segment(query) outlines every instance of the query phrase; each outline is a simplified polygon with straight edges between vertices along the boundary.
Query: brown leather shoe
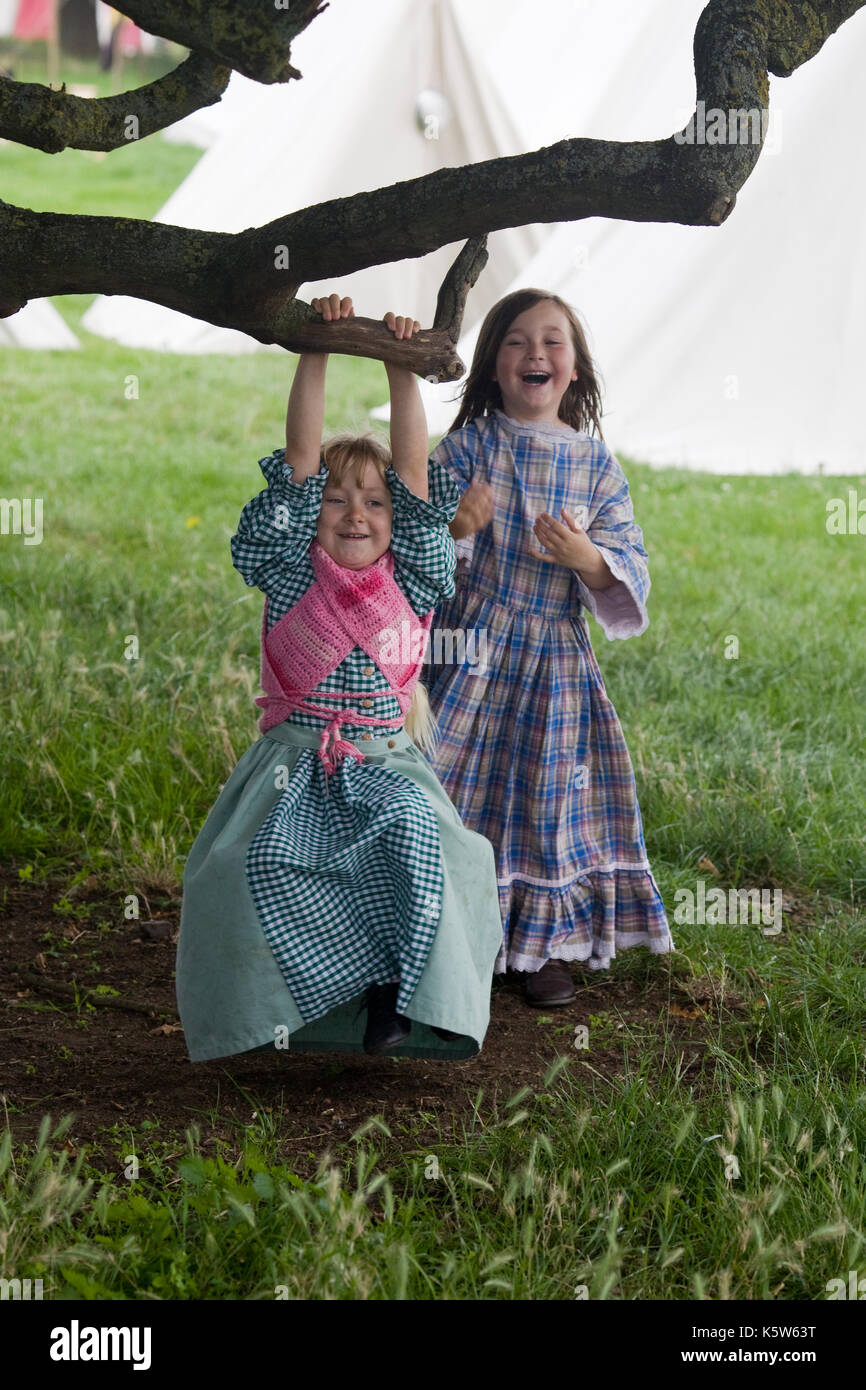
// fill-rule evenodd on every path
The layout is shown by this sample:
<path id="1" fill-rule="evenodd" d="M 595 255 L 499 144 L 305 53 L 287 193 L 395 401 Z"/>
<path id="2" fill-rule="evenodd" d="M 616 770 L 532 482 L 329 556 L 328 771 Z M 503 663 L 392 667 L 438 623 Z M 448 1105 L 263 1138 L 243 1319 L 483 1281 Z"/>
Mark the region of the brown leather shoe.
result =
<path id="1" fill-rule="evenodd" d="M 525 975 L 525 1002 L 532 1007 L 557 1007 L 569 1003 L 577 996 L 568 963 L 562 960 L 552 959 L 546 962 L 538 972 Z"/>

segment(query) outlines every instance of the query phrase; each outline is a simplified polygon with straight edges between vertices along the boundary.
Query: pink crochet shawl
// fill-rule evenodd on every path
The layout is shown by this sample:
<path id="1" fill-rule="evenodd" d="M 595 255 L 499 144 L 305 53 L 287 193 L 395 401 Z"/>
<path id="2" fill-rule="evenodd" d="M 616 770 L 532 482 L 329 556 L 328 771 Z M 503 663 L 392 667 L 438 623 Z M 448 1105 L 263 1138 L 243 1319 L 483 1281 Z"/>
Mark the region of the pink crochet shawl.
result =
<path id="1" fill-rule="evenodd" d="M 267 598 L 263 612 L 261 646 L 261 687 L 266 693 L 255 702 L 264 708 L 258 724 L 262 734 L 297 710 L 324 717 L 328 722 L 321 736 L 319 754 L 328 773 L 347 755 L 362 761 L 364 757 L 354 745 L 338 737 L 341 723 L 402 727 L 422 665 L 424 645 L 432 623 L 433 610 L 423 620 L 416 615 L 393 578 L 394 562 L 390 548 L 373 564 L 354 571 L 341 566 L 314 540 L 309 551 L 315 579 L 301 599 L 267 632 Z M 356 646 L 360 646 L 380 669 L 403 714 L 398 718 L 383 721 L 351 707 L 335 713 L 332 708 L 314 705 L 307 697 L 333 672 Z M 391 662 L 382 659 L 382 648 L 396 639 L 400 640 L 400 655 L 419 654 L 417 660 Z M 355 700 L 370 695 L 364 690 L 329 694 L 328 699 Z"/>

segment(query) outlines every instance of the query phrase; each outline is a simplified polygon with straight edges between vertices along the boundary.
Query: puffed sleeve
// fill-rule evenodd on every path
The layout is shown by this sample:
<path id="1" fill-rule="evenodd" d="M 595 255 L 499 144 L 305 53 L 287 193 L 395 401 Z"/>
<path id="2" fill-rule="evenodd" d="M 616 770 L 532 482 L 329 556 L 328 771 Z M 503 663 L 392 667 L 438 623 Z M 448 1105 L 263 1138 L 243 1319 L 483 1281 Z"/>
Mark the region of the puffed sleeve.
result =
<path id="1" fill-rule="evenodd" d="M 445 436 L 432 452 L 431 458 L 445 467 L 456 484 L 461 496 L 473 480 L 480 443 L 479 431 L 475 421 L 471 421 L 468 425 Z M 458 563 L 470 564 L 474 553 L 475 536 L 471 535 L 455 541 L 455 550 Z"/>
<path id="2" fill-rule="evenodd" d="M 456 484 L 460 497 L 472 481 L 479 447 L 479 431 L 474 421 L 462 428 L 445 435 L 432 452 L 431 459 L 445 468 Z"/>
<path id="3" fill-rule="evenodd" d="M 269 486 L 246 504 L 241 514 L 237 531 L 230 541 L 233 563 L 249 586 L 257 586 L 268 595 L 280 586 L 280 579 L 286 572 L 306 561 L 311 543 L 316 534 L 323 490 L 329 472 L 322 464 L 319 473 L 307 477 L 302 484 L 292 481 L 293 467 L 285 461 L 285 448 L 278 448 L 271 455 L 259 460 L 259 466 Z"/>
<path id="4" fill-rule="evenodd" d="M 608 640 L 642 634 L 649 624 L 646 602 L 650 587 L 647 551 L 644 547 L 642 531 L 635 521 L 628 484 L 619 462 L 606 446 L 601 446 L 595 483 L 589 510 L 588 536 L 603 552 L 604 558 L 614 578 L 614 583 L 601 590 L 589 589 L 577 572 L 573 571 L 582 602 L 597 620 Z"/>
<path id="5" fill-rule="evenodd" d="M 395 561 L 394 577 L 417 615 L 424 616 L 437 606 L 441 600 L 454 595 L 455 549 L 448 525 L 456 513 L 459 502 L 459 492 L 453 480 L 441 465 L 431 458 L 428 462 L 428 500 L 422 499 L 410 490 L 392 467 L 388 468 L 387 475 L 393 506 L 391 549 Z"/>

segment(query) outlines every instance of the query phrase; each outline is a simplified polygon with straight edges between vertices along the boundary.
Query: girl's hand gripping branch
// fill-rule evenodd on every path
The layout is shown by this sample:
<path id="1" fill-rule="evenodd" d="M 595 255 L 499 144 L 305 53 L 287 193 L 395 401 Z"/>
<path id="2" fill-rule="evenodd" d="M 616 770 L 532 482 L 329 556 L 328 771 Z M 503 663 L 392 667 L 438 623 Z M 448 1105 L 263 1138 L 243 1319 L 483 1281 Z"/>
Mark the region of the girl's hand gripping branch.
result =
<path id="1" fill-rule="evenodd" d="M 390 435 L 393 467 L 409 489 L 424 500 L 428 500 L 428 467 L 429 441 L 426 417 L 415 374 L 410 370 L 385 362 L 389 382 L 391 410 Z M 419 322 L 411 317 L 395 316 L 390 310 L 384 317 L 385 326 L 393 333 L 396 339 L 408 339 L 421 328 Z"/>
<path id="2" fill-rule="evenodd" d="M 327 352 L 305 352 L 300 354 L 288 401 L 286 424 L 286 462 L 293 467 L 293 481 L 300 484 L 319 471 L 325 406 L 325 381 L 328 358 Z M 326 322 L 355 316 L 351 299 L 335 293 L 326 298 L 313 299 L 312 306 Z"/>

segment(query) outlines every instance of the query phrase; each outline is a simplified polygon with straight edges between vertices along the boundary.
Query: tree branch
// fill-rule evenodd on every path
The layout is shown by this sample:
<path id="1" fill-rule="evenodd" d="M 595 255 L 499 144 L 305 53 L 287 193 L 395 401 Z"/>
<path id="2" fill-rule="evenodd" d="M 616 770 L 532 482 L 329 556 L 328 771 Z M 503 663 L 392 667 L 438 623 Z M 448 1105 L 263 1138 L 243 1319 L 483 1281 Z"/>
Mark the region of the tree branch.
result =
<path id="1" fill-rule="evenodd" d="M 70 147 L 85 150 L 109 151 L 156 132 L 196 110 L 218 101 L 228 84 L 232 69 L 201 54 L 191 54 L 178 68 L 151 83 L 128 92 L 105 98 L 84 98 L 34 83 L 24 83 L 0 76 L 0 137 L 53 154 Z"/>
<path id="2" fill-rule="evenodd" d="M 396 340 L 380 321 L 357 317 L 325 323 L 311 307 L 296 299 L 264 315 L 269 332 L 278 329 L 281 336 L 270 338 L 297 351 L 320 351 L 368 357 L 393 363 L 439 381 L 458 380 L 466 368 L 456 353 L 467 296 L 487 262 L 486 238 L 482 236 L 467 242 L 448 271 L 440 289 L 433 327 L 414 334 L 410 340 Z"/>
<path id="3" fill-rule="evenodd" d="M 434 329 L 447 332 L 455 345 L 458 341 L 467 297 L 489 259 L 486 243 L 487 239 L 485 235 L 469 240 L 462 249 L 442 283 L 438 296 L 434 320 Z"/>
<path id="4" fill-rule="evenodd" d="M 94 994 L 95 986 L 78 985 L 77 981 L 68 982 L 49 978 L 32 965 L 13 962 L 12 968 L 22 975 L 24 983 L 30 988 L 42 992 L 59 995 L 64 998 L 70 998 L 88 1005 L 144 1014 L 149 1017 L 168 1011 L 134 1001 Z"/>
<path id="5" fill-rule="evenodd" d="M 231 236 L 127 219 L 39 214 L 0 203 L 0 316 L 12 313 L 29 298 L 70 293 L 131 294 L 296 351 L 318 346 L 320 326 L 311 308 L 294 297 L 302 284 L 433 251 L 443 245 L 529 222 L 564 222 L 593 217 L 717 226 L 729 215 L 760 154 L 764 122 L 759 139 L 747 143 L 687 144 L 682 132 L 663 140 L 632 142 L 574 139 L 528 154 L 438 172 L 386 188 L 320 204 Z M 836 27 L 866 4 L 866 0 L 830 0 L 820 11 L 808 0 L 712 0 L 700 17 L 694 43 L 697 96 L 707 110 L 767 111 L 770 70 L 788 73 L 814 56 Z M 408 341 L 404 362 L 422 375 L 453 376 L 456 356 L 445 357 L 440 317 L 457 322 L 448 296 L 457 293 L 453 284 L 443 291 L 434 328 Z M 328 325 L 328 350 L 393 359 L 394 338 L 371 320 L 349 320 L 337 346 L 336 324 Z"/>
<path id="6" fill-rule="evenodd" d="M 0 77 L 0 136 L 53 154 L 69 147 L 106 152 L 146 136 L 219 99 L 228 84 L 232 67 L 263 83 L 284 82 L 302 75 L 288 61 L 289 45 L 327 5 L 320 0 L 294 0 L 290 6 L 278 8 L 271 0 L 254 0 L 254 6 L 239 14 L 235 0 L 208 0 L 207 4 L 193 4 L 186 0 L 131 0 L 124 11 L 150 32 L 172 38 L 195 50 L 175 71 L 137 90 L 107 98 L 82 98 L 37 84 Z"/>
<path id="7" fill-rule="evenodd" d="M 529 222 L 562 222 L 597 216 L 626 220 L 673 222 L 689 225 L 719 225 L 729 216 L 761 153 L 764 128 L 759 141 L 706 144 L 678 143 L 677 137 L 649 142 L 571 139 L 529 154 L 436 173 L 387 188 L 332 201 L 275 220 L 258 231 L 264 245 L 277 241 L 292 246 L 294 267 L 302 282 L 346 273 L 388 261 L 426 254 L 447 242 Z M 865 4 L 866 0 L 833 0 L 820 10 L 806 0 L 711 0 L 699 18 L 694 44 L 697 98 L 705 110 L 766 112 L 769 108 L 768 69 L 786 75 L 816 55 L 828 37 Z"/>
<path id="8" fill-rule="evenodd" d="M 300 77 L 301 73 L 288 62 L 290 44 L 327 5 L 326 0 L 223 0 L 124 0 L 123 12 L 146 31 L 175 41 L 210 58 L 214 63 L 226 65 L 257 81 L 270 84 Z"/>

